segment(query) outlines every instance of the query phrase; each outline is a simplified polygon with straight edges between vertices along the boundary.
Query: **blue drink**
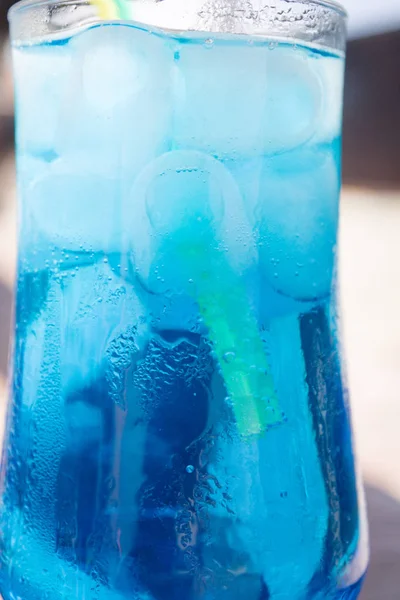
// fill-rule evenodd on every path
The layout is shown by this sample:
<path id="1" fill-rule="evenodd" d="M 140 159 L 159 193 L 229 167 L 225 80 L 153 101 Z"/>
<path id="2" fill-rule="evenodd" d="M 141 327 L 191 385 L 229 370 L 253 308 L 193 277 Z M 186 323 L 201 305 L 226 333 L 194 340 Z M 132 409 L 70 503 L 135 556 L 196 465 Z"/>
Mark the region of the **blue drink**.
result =
<path id="1" fill-rule="evenodd" d="M 365 518 L 355 470 L 347 394 L 338 337 L 335 264 L 340 180 L 341 91 L 344 57 L 340 51 L 273 37 L 169 31 L 132 22 L 92 21 L 28 40 L 14 34 L 20 222 L 14 341 L 8 421 L 2 472 L 0 591 L 4 599 L 53 600 L 76 598 L 99 600 L 345 600 L 357 598 L 367 561 Z"/>

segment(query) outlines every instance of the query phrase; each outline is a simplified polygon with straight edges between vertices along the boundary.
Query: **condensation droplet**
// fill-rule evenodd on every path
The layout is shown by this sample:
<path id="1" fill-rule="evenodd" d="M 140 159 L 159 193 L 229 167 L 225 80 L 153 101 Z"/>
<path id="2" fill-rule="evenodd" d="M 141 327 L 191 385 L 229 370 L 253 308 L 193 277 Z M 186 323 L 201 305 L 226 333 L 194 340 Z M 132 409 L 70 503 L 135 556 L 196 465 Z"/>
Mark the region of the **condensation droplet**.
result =
<path id="1" fill-rule="evenodd" d="M 233 362 L 236 356 L 234 352 L 230 351 L 224 354 L 223 358 L 226 363 L 230 363 Z"/>

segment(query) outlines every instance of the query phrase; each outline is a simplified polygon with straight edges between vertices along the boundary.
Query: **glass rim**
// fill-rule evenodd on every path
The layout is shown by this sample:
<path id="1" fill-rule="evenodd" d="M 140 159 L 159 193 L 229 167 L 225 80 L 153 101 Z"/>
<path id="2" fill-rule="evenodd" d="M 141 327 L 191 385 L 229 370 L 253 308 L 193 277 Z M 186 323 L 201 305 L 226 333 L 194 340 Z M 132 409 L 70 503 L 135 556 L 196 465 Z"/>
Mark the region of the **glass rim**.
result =
<path id="1" fill-rule="evenodd" d="M 49 5 L 57 6 L 57 5 L 80 4 L 91 4 L 90 0 L 20 0 L 11 6 L 8 12 L 8 20 L 11 20 L 12 16 L 20 11 L 31 8 L 42 7 Z M 292 0 L 294 4 L 296 2 L 303 4 L 313 5 L 328 9 L 342 17 L 344 19 L 348 19 L 348 12 L 340 2 L 336 0 Z"/>

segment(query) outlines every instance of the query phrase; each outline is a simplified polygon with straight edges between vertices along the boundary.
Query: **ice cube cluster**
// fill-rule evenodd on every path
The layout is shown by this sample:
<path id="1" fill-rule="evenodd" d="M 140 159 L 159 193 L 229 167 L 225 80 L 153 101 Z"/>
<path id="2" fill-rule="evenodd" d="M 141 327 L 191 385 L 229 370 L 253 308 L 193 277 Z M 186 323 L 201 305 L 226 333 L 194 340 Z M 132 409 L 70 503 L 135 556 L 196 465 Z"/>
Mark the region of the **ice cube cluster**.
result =
<path id="1" fill-rule="evenodd" d="M 274 41 L 171 36 L 122 24 L 91 27 L 64 41 L 14 49 L 19 120 L 18 142 L 22 155 L 36 158 L 29 173 L 24 174 L 23 200 L 27 207 L 26 218 L 42 234 L 39 243 L 70 249 L 82 246 L 85 250 L 128 253 L 134 270 L 154 293 L 185 286 L 178 276 L 187 278 L 187 270 L 175 255 L 169 238 L 195 238 L 199 220 L 209 224 L 210 235 L 240 276 L 256 264 L 262 283 L 279 294 L 302 300 L 324 296 L 330 292 L 334 261 L 339 181 L 340 88 L 343 68 L 343 58 L 312 49 Z"/>

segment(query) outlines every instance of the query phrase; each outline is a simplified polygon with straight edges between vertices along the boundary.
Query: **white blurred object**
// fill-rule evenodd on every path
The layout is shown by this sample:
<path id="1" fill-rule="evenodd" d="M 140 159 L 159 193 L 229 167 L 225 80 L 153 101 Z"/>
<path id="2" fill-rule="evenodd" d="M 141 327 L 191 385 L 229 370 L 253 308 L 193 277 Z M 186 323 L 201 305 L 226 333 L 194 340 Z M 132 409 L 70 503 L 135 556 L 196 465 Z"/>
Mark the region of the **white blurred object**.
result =
<path id="1" fill-rule="evenodd" d="M 349 38 L 365 37 L 378 34 L 387 31 L 395 31 L 400 29 L 400 0 L 364 0 L 340 0 L 342 5 L 345 7 L 349 14 Z"/>

